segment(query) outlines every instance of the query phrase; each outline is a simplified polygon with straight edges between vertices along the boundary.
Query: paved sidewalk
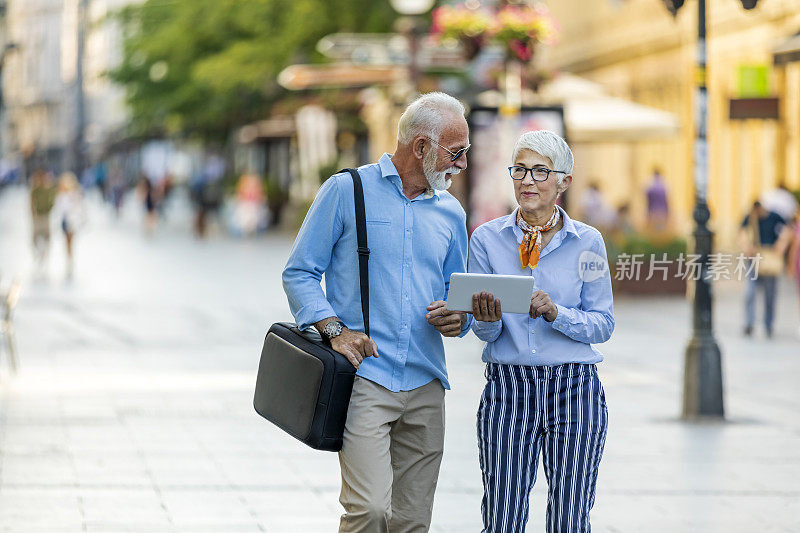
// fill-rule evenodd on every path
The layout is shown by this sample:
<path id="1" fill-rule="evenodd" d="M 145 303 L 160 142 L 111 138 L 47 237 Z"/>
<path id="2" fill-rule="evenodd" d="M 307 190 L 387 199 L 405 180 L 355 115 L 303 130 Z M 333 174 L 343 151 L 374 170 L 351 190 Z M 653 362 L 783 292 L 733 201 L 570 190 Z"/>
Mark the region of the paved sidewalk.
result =
<path id="1" fill-rule="evenodd" d="M 76 275 L 72 283 L 63 280 L 63 244 L 55 231 L 49 282 L 33 280 L 29 246 L 29 226 L 23 190 L 0 191 L 0 275 L 18 274 L 26 282 L 16 317 L 22 370 L 15 378 L 7 376 L 5 353 L 0 358 L 0 532 L 78 531 L 331 532 L 339 522 L 337 455 L 308 450 L 257 417 L 251 403 L 260 346 L 269 323 L 289 317 L 279 275 L 292 241 L 276 235 L 252 241 L 239 241 L 218 236 L 203 242 L 191 238 L 185 204 L 179 202 L 165 227 L 149 240 L 142 235 L 137 206 L 128 205 L 122 220 L 115 222 L 100 206 L 92 204 L 90 226 L 77 239 Z M 734 283 L 716 286 L 715 327 L 724 358 L 727 423 L 689 424 L 678 421 L 683 354 L 691 321 L 688 303 L 681 298 L 617 299 L 615 336 L 601 348 L 607 357 L 599 367 L 609 403 L 610 426 L 592 518 L 594 532 L 737 532 L 798 531 L 800 511 L 800 342 L 797 337 L 798 301 L 794 284 L 781 284 L 775 339 L 740 337 L 742 287 Z M 472 336 L 446 341 L 452 389 L 448 394 L 446 448 L 435 505 L 434 532 L 479 532 L 481 487 L 475 432 L 475 414 L 483 382 L 479 340 Z M 544 531 L 546 484 L 541 470 L 532 500 L 530 531 Z"/>

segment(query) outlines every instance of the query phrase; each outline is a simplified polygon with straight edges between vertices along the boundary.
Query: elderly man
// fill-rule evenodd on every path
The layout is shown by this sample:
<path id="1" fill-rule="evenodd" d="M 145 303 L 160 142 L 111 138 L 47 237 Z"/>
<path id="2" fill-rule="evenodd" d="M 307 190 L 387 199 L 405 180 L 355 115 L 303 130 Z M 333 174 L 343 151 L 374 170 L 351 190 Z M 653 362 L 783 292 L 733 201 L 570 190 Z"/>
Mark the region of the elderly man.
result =
<path id="1" fill-rule="evenodd" d="M 345 425 L 343 447 L 339 455 L 342 477 L 340 501 L 345 510 L 338 531 L 379 532 L 427 531 L 430 525 L 432 505 L 443 449 L 444 425 L 444 390 L 449 388 L 441 335 L 453 337 L 467 334 L 471 321 L 467 314 L 447 311 L 445 303 L 451 273 L 464 271 L 467 248 L 465 213 L 458 201 L 446 191 L 455 175 L 467 166 L 468 128 L 461 103 L 444 93 L 428 93 L 410 104 L 399 121 L 397 146 L 393 155 L 384 154 L 377 163 L 359 168 L 363 184 L 370 254 L 370 337 L 365 335 L 360 300 L 353 184 L 348 172 L 334 175 L 323 184 L 299 232 L 282 277 L 291 310 L 301 328 L 315 326 L 334 349 L 343 354 L 358 368 Z M 319 285 L 323 274 L 326 278 L 326 293 Z"/>

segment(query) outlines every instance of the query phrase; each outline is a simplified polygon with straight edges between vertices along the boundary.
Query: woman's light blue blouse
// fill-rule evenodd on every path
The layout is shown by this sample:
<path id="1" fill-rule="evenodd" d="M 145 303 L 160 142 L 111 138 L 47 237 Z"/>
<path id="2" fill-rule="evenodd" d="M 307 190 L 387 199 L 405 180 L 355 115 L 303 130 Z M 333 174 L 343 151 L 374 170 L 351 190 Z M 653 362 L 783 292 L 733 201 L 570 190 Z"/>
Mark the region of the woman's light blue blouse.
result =
<path id="1" fill-rule="evenodd" d="M 542 317 L 534 319 L 527 314 L 503 313 L 501 320 L 496 322 L 473 321 L 472 329 L 478 337 L 486 342 L 482 359 L 487 362 L 536 366 L 549 366 L 567 363 L 597 363 L 603 359 L 601 352 L 591 345 L 606 342 L 614 329 L 613 302 L 611 280 L 604 241 L 598 229 L 572 219 L 559 207 L 564 225 L 541 252 L 538 267 L 533 270 L 521 267 L 518 250 L 524 235 L 516 224 L 517 211 L 479 226 L 473 233 L 470 240 L 468 271 L 475 273 L 506 274 L 531 276 L 535 277 L 535 290 L 542 290 L 548 294 L 558 309 L 557 318 L 549 323 Z"/>

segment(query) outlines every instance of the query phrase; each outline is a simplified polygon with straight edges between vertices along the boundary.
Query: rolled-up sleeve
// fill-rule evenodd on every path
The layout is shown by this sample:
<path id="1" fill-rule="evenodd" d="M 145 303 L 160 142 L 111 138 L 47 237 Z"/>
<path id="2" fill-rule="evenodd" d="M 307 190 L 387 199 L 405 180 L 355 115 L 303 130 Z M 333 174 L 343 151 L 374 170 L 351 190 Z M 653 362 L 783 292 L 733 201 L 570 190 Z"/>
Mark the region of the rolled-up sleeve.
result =
<path id="1" fill-rule="evenodd" d="M 485 245 L 482 238 L 483 231 L 478 229 L 474 231 L 470 240 L 468 270 L 472 273 L 479 273 L 490 274 L 494 273 L 491 267 Z M 495 322 L 486 322 L 475 320 L 472 323 L 472 330 L 478 338 L 486 342 L 493 342 L 499 337 L 502 331 L 502 319 Z"/>
<path id="2" fill-rule="evenodd" d="M 444 299 L 446 300 L 449 293 L 449 282 L 450 278 L 453 273 L 461 273 L 465 271 L 465 263 L 468 245 L 468 238 L 466 230 L 466 215 L 464 214 L 451 239 L 450 246 L 443 264 L 443 276 L 445 280 L 445 294 Z M 464 337 L 469 331 L 473 320 L 472 315 L 468 314 L 467 319 L 461 330 L 459 337 Z"/>
<path id="3" fill-rule="evenodd" d="M 341 235 L 343 230 L 342 210 L 337 177 L 333 176 L 323 184 L 305 218 L 294 244 L 282 275 L 283 287 L 288 299 L 290 309 L 300 329 L 307 329 L 319 321 L 336 315 L 327 299 L 321 285 L 322 276 L 330 264 L 334 246 Z"/>
<path id="4" fill-rule="evenodd" d="M 615 324 L 613 312 L 613 300 L 611 278 L 608 264 L 606 248 L 602 236 L 597 233 L 590 250 L 602 258 L 606 266 L 603 275 L 590 281 L 582 281 L 580 308 L 570 308 L 557 304 L 558 313 L 556 319 L 551 323 L 552 327 L 574 340 L 588 344 L 603 343 L 610 339 Z"/>

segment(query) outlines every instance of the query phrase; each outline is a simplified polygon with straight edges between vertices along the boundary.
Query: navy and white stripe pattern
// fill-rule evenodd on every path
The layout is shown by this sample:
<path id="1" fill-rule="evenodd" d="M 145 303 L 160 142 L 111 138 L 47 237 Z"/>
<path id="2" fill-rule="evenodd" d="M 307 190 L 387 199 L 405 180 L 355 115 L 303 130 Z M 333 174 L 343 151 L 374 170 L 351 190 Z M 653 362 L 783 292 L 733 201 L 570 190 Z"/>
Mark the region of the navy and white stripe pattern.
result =
<path id="1" fill-rule="evenodd" d="M 481 398 L 477 422 L 480 463 L 484 488 L 482 515 L 485 533 L 503 533 L 524 532 L 528 516 L 529 495 L 535 481 L 539 454 L 541 450 L 549 489 L 546 524 L 548 532 L 590 532 L 589 513 L 593 505 L 598 468 L 604 447 L 608 418 L 604 393 L 594 364 L 569 363 L 555 366 L 530 366 L 487 363 L 486 373 L 487 383 Z"/>

